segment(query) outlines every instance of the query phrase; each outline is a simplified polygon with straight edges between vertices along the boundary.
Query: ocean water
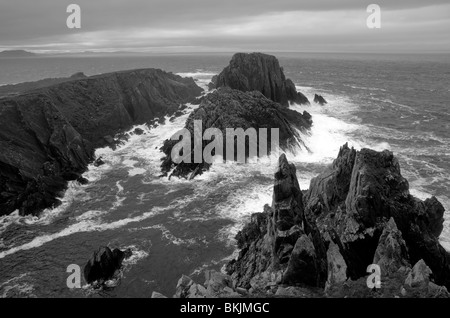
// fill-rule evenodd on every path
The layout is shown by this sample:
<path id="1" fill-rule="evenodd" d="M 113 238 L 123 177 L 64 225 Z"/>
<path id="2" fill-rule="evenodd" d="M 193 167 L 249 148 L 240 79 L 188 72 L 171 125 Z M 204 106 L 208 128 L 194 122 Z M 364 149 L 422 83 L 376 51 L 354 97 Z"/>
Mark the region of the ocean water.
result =
<path id="1" fill-rule="evenodd" d="M 102 156 L 106 164 L 100 167 L 91 166 L 84 176 L 90 181 L 88 185 L 70 184 L 59 208 L 45 211 L 40 217 L 19 217 L 17 213 L 0 218 L 0 297 L 149 297 L 154 290 L 170 296 L 174 294 L 177 281 L 182 274 L 191 275 L 202 283 L 204 269 L 220 269 L 236 252 L 234 236 L 253 213 L 262 211 L 264 204 L 271 202 L 276 157 L 266 158 L 252 164 L 223 163 L 214 165 L 210 171 L 192 181 L 158 178 L 161 154 L 158 149 L 166 139 L 183 126 L 188 115 L 196 106 L 190 105 L 183 115 L 156 128 L 141 127 L 146 134 L 133 137 L 116 151 L 106 148 L 97 150 L 97 155 Z M 422 199 L 435 195 L 450 210 L 450 122 L 450 57 L 442 55 L 364 55 L 342 54 L 276 54 L 286 74 L 312 102 L 315 93 L 324 95 L 328 105 L 290 106 L 300 111 L 306 110 L 313 115 L 314 124 L 310 133 L 302 135 L 306 147 L 287 154 L 289 160 L 295 163 L 301 188 L 308 188 L 310 180 L 335 158 L 341 145 L 347 142 L 358 149 L 366 147 L 378 150 L 390 149 L 399 158 L 403 174 L 409 181 L 412 194 Z M 193 76 L 202 87 L 229 62 L 232 54 L 197 55 L 142 56 L 134 56 L 10 59 L 0 59 L 0 84 L 37 80 L 41 78 L 67 76 L 80 71 L 88 75 L 134 68 L 157 67 L 185 76 Z M 133 256 L 125 262 L 122 278 L 112 290 L 99 292 L 85 285 L 80 289 L 70 290 L 66 284 L 68 266 L 73 263 L 82 267 L 100 245 L 133 249 Z M 446 212 L 445 228 L 441 236 L 441 244 L 450 251 L 450 212 Z"/>

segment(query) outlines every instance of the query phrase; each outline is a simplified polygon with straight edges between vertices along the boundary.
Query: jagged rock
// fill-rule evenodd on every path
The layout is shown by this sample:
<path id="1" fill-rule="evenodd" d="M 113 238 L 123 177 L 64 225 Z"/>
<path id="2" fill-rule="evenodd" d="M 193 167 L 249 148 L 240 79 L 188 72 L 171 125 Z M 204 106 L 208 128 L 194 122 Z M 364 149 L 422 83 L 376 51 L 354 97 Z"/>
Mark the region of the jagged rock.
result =
<path id="1" fill-rule="evenodd" d="M 309 286 L 317 286 L 318 269 L 317 268 L 317 258 L 314 246 L 310 238 L 306 235 L 302 235 L 297 241 L 291 256 L 286 270 L 283 276 L 282 283 L 292 285 L 299 284 Z"/>
<path id="2" fill-rule="evenodd" d="M 445 286 L 439 286 L 433 283 L 434 282 L 429 282 L 428 287 L 428 295 L 426 296 L 433 298 L 450 298 L 450 294 Z"/>
<path id="3" fill-rule="evenodd" d="M 214 297 L 212 298 L 219 297 L 238 297 L 241 295 L 233 289 L 233 282 L 230 276 L 214 271 L 205 271 L 205 279 L 206 293 L 209 298 Z"/>
<path id="4" fill-rule="evenodd" d="M 241 297 L 241 294 L 236 291 L 233 287 L 233 282 L 230 276 L 212 270 L 205 272 L 205 281 L 204 286 L 195 282 L 189 277 L 184 275 L 179 279 L 174 297 L 175 298 L 208 298 L 231 297 L 236 298 Z"/>
<path id="5" fill-rule="evenodd" d="M 309 105 L 310 103 L 308 99 L 305 95 L 300 92 L 297 92 L 295 85 L 289 78 L 285 82 L 286 88 L 286 92 L 287 98 L 289 102 L 294 103 L 301 105 L 304 104 Z"/>
<path id="6" fill-rule="evenodd" d="M 87 283 L 92 283 L 96 281 L 106 281 L 112 278 L 115 272 L 121 267 L 123 260 L 131 256 L 132 253 L 131 250 L 122 251 L 116 248 L 112 252 L 109 247 L 100 247 L 93 255 L 87 263 L 84 268 L 84 276 Z"/>
<path id="7" fill-rule="evenodd" d="M 199 120 L 202 124 L 202 135 L 207 128 L 217 128 L 222 132 L 223 155 L 226 159 L 227 150 L 226 145 L 226 128 L 241 128 L 245 130 L 251 128 L 255 129 L 258 139 L 256 143 L 251 145 L 259 149 L 260 142 L 266 143 L 268 153 L 272 152 L 271 145 L 271 128 L 279 128 L 279 144 L 282 149 L 289 149 L 299 146 L 298 141 L 300 137 L 299 130 L 304 131 L 310 128 L 312 123 L 309 117 L 287 108 L 283 107 L 267 98 L 259 92 L 244 92 L 226 87 L 222 87 L 203 97 L 200 106 L 190 114 L 184 127 L 191 133 L 191 163 L 182 162 L 178 164 L 174 163 L 171 156 L 172 149 L 180 141 L 176 140 L 166 140 L 161 149 L 165 154 L 161 167 L 164 176 L 171 172 L 171 176 L 181 177 L 191 179 L 207 170 L 210 166 L 208 162 L 195 163 L 194 138 L 194 121 Z M 260 128 L 267 128 L 267 138 L 262 139 L 259 133 Z M 250 142 L 247 141 L 245 147 L 245 158 L 249 157 Z M 201 150 L 202 152 L 211 141 L 203 141 Z M 237 152 L 235 151 L 233 160 L 237 160 Z M 237 141 L 235 141 L 235 149 L 237 149 Z"/>
<path id="8" fill-rule="evenodd" d="M 347 265 L 343 257 L 340 252 L 338 245 L 331 241 L 327 252 L 328 272 L 328 276 L 326 284 L 325 290 L 328 290 L 332 285 L 342 283 L 347 280 Z"/>
<path id="9" fill-rule="evenodd" d="M 151 298 L 169 298 L 164 295 L 158 292 L 156 292 L 154 291 L 151 296 Z"/>
<path id="10" fill-rule="evenodd" d="M 426 223 L 428 223 L 428 228 L 433 236 L 434 236 L 438 239 L 443 229 L 444 218 L 444 214 L 445 210 L 442 204 L 438 201 L 436 197 L 427 198 L 423 203 L 425 207 L 426 217 Z"/>
<path id="11" fill-rule="evenodd" d="M 94 161 L 94 166 L 97 167 L 104 165 L 106 163 L 103 160 L 103 159 L 101 156 Z"/>
<path id="12" fill-rule="evenodd" d="M 293 193 L 303 193 L 296 184 L 295 170 L 282 155 L 275 178 L 273 207 L 266 206 L 264 213 L 253 219 L 254 223 L 240 245 L 241 251 L 238 259 L 229 264 L 228 271 L 236 282 L 248 289 L 248 281 L 253 294 L 273 295 L 284 284 L 283 288 L 298 284 L 305 286 L 320 286 L 327 280 L 326 296 L 335 297 L 450 297 L 446 288 L 450 281 L 449 255 L 439 243 L 438 236 L 442 228 L 444 209 L 435 197 L 422 201 L 410 196 L 408 182 L 402 177 L 397 159 L 388 151 L 378 152 L 367 149 L 356 151 L 345 145 L 340 150 L 338 157 L 329 168 L 311 181 L 310 189 L 303 195 L 303 216 L 296 219 L 295 204 L 290 206 Z M 377 263 L 381 266 L 382 290 L 367 288 L 367 265 Z M 276 213 L 277 204 L 284 201 L 288 202 L 285 213 Z M 273 279 L 272 274 L 283 272 L 282 280 Z M 257 267 L 261 259 L 257 255 L 265 255 L 262 259 L 263 266 Z M 291 241 L 300 235 L 294 247 Z M 412 270 L 408 267 L 421 259 Z M 323 273 L 328 274 L 328 278 L 323 279 Z M 302 271 L 309 273 L 301 276 Z M 325 247 L 328 243 L 328 254 Z"/>
<path id="13" fill-rule="evenodd" d="M 77 180 L 78 183 L 82 185 L 85 185 L 89 183 L 89 182 L 86 178 L 82 177 L 79 177 Z"/>
<path id="14" fill-rule="evenodd" d="M 267 234 L 267 221 L 273 212 L 267 204 L 264 208 L 264 213 L 259 214 L 255 214 L 251 217 L 251 221 L 238 233 L 237 238 L 241 250 L 237 259 L 230 261 L 227 265 L 227 273 L 232 277 L 235 287 L 243 288 L 247 290 L 251 288 L 251 280 L 257 275 L 266 271 L 272 264 L 272 251 L 273 249 L 271 241 Z M 252 235 L 245 234 L 247 233 L 252 233 Z"/>
<path id="15" fill-rule="evenodd" d="M 275 175 L 273 201 L 272 207 L 275 211 L 273 219 L 273 223 L 275 227 L 274 230 L 285 231 L 289 229 L 296 224 L 301 224 L 303 217 L 303 195 L 300 189 L 296 175 L 296 170 L 295 165 L 289 163 L 284 153 L 279 157 L 278 165 L 278 169 Z"/>
<path id="16" fill-rule="evenodd" d="M 250 242 L 252 242 L 263 236 L 267 230 L 267 213 L 255 213 L 251 215 L 250 221 L 236 236 L 237 245 L 239 249 L 244 248 Z"/>
<path id="17" fill-rule="evenodd" d="M 325 171 L 311 180 L 309 188 L 305 196 L 305 207 L 315 215 L 323 215 L 335 210 L 346 198 L 348 194 L 356 154 L 356 150 L 352 148 L 350 149 L 347 143 L 341 147 L 337 157 L 329 167 L 325 169 Z"/>
<path id="18" fill-rule="evenodd" d="M 268 98 L 283 105 L 288 106 L 290 101 L 297 103 L 310 103 L 302 93 L 298 94 L 292 81 L 286 79 L 283 70 L 280 66 L 276 57 L 270 55 L 259 53 L 236 53 L 232 58 L 229 65 L 218 75 L 214 82 L 216 88 L 225 86 L 245 92 L 252 91 L 258 91 Z"/>
<path id="19" fill-rule="evenodd" d="M 185 298 L 203 298 L 210 297 L 208 294 L 207 290 L 202 285 L 194 283 L 194 284 L 191 285 L 189 289 L 188 294 Z"/>
<path id="20" fill-rule="evenodd" d="M 67 188 L 67 182 L 79 178 L 93 159 L 95 147 L 105 146 L 115 138 L 105 140 L 102 136 L 113 136 L 118 132 L 131 128 L 134 124 L 142 124 L 159 116 L 163 117 L 178 110 L 180 104 L 190 102 L 202 93 L 202 89 L 196 85 L 193 80 L 155 69 L 118 72 L 77 79 L 66 79 L 55 84 L 51 81 L 32 86 L 33 90 L 23 95 L 0 98 L 0 126 L 2 130 L 0 143 L 0 215 L 8 214 L 19 208 L 20 214 L 37 214 L 44 209 L 54 206 L 60 202 L 56 197 Z M 21 93 L 28 88 L 17 88 Z M 51 170 L 44 168 L 44 165 L 51 166 Z"/>
<path id="21" fill-rule="evenodd" d="M 401 232 L 398 229 L 393 218 L 391 218 L 388 222 L 379 240 L 378 246 L 374 254 L 373 264 L 379 264 L 382 275 L 387 275 L 398 272 L 399 268 L 410 266 L 409 261 L 409 257 L 405 241 L 403 240 Z"/>
<path id="22" fill-rule="evenodd" d="M 195 283 L 191 278 L 185 275 L 183 275 L 179 280 L 176 287 L 176 292 L 174 296 L 174 298 L 188 298 L 190 289 L 192 285 L 196 284 Z"/>
<path id="23" fill-rule="evenodd" d="M 314 102 L 320 104 L 322 106 L 326 104 L 327 104 L 327 102 L 321 95 L 315 94 L 314 98 Z"/>
<path id="24" fill-rule="evenodd" d="M 414 287 L 419 286 L 423 284 L 427 285 L 430 281 L 430 276 L 432 275 L 432 271 L 431 270 L 422 259 L 416 263 L 412 269 L 412 270 L 408 275 L 405 281 L 405 285 L 412 287 Z"/>
<path id="25" fill-rule="evenodd" d="M 210 91 L 216 88 L 217 84 L 217 81 L 218 75 L 214 75 L 211 80 L 211 81 L 208 85 L 208 87 L 209 91 Z"/>

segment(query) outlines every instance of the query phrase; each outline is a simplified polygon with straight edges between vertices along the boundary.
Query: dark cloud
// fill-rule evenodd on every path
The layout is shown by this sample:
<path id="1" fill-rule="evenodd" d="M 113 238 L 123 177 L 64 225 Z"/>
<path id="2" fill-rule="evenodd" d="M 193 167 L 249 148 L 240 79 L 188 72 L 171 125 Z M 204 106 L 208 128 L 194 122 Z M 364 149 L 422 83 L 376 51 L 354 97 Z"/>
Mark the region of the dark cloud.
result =
<path id="1" fill-rule="evenodd" d="M 352 47 L 363 47 L 362 43 L 367 43 L 367 48 L 372 48 L 374 40 L 382 46 L 392 42 L 408 42 L 409 47 L 419 47 L 423 41 L 434 41 L 437 50 L 449 49 L 450 45 L 445 38 L 436 39 L 436 35 L 444 35 L 450 24 L 450 6 L 447 0 L 398 0 L 394 1 L 322 0 L 309 1 L 291 0 L 268 1 L 264 0 L 131 0 L 41 0 L 37 1 L 21 0 L 0 0 L 0 47 L 24 47 L 43 50 L 104 49 L 126 49 L 179 46 L 223 49 L 232 48 L 256 48 L 298 50 L 302 47 L 332 50 L 333 44 L 338 49 L 346 45 Z M 373 1 L 382 8 L 383 30 L 375 36 L 365 28 L 366 8 Z M 80 4 L 82 11 L 82 30 L 69 30 L 66 26 L 66 8 L 71 3 Z M 410 39 L 413 33 L 416 39 Z"/>

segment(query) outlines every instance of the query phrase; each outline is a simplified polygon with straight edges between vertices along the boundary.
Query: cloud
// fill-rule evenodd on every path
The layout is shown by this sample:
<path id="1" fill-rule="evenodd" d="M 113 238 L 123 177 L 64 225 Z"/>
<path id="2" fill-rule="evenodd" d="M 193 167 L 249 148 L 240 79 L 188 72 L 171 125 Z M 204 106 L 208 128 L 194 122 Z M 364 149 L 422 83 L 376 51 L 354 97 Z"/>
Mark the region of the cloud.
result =
<path id="1" fill-rule="evenodd" d="M 107 0 L 44 0 L 36 1 L 20 0 L 10 1 L 0 0 L 0 48 L 25 48 L 37 50 L 75 51 L 94 50 L 161 50 L 173 48 L 190 51 L 229 51 L 237 49 L 243 50 L 328 51 L 378 50 L 382 48 L 386 50 L 419 50 L 423 48 L 450 51 L 450 46 L 447 33 L 450 28 L 450 4 L 445 0 L 420 1 L 416 0 L 378 1 L 382 11 L 382 30 L 369 30 L 366 26 L 367 4 L 354 0 L 321 0 L 311 1 L 287 0 L 270 1 L 264 0 L 229 0 L 225 1 L 207 0 L 179 0 L 175 1 L 161 0 L 133 0 L 129 1 Z M 71 30 L 66 27 L 66 6 L 74 1 L 82 8 L 82 30 Z"/>

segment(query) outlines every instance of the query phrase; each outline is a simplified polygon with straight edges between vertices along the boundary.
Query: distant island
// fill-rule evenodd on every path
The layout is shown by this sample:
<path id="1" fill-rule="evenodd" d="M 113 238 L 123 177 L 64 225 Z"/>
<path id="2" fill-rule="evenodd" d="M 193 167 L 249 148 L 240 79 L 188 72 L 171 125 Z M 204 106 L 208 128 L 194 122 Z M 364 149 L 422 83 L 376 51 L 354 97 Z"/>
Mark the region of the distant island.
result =
<path id="1" fill-rule="evenodd" d="M 32 57 L 37 56 L 37 54 L 23 50 L 8 50 L 0 52 L 0 57 Z"/>

